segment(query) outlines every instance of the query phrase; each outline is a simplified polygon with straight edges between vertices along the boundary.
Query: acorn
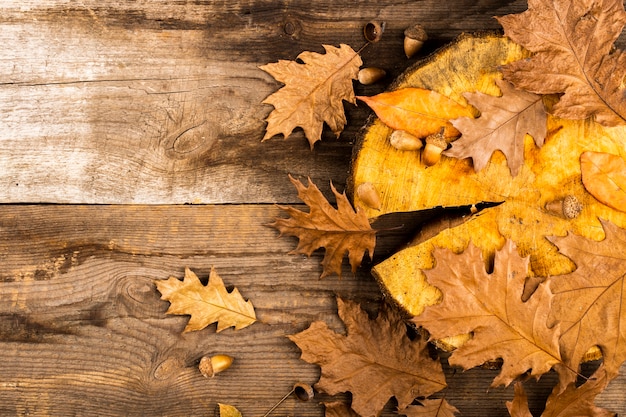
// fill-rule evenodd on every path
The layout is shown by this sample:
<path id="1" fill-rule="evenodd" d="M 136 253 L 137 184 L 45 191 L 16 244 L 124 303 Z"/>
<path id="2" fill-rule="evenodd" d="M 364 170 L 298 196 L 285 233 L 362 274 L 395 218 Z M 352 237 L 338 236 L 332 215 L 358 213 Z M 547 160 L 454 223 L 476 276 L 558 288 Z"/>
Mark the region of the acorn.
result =
<path id="1" fill-rule="evenodd" d="M 366 182 L 359 185 L 356 190 L 356 194 L 360 200 L 372 209 L 379 210 L 381 206 L 380 198 L 376 189 L 374 185 L 370 182 Z"/>
<path id="2" fill-rule="evenodd" d="M 389 140 L 391 145 L 396 149 L 403 151 L 413 151 L 421 149 L 423 146 L 421 139 L 404 130 L 396 130 L 391 133 Z"/>
<path id="3" fill-rule="evenodd" d="M 382 69 L 374 67 L 367 67 L 359 70 L 358 75 L 358 80 L 361 84 L 365 85 L 369 85 L 374 83 L 380 80 L 386 76 L 386 71 Z"/>
<path id="4" fill-rule="evenodd" d="M 408 28 L 404 32 L 405 37 L 404 40 L 404 50 L 407 58 L 411 58 L 422 47 L 424 43 L 428 38 L 427 34 L 423 26 L 417 24 Z"/>
<path id="5" fill-rule="evenodd" d="M 422 160 L 424 164 L 428 166 L 432 166 L 439 162 L 441 157 L 441 153 L 447 148 L 448 144 L 445 139 L 443 134 L 444 130 L 443 127 L 439 133 L 427 136 L 425 140 L 426 144 L 422 153 Z"/>
<path id="6" fill-rule="evenodd" d="M 201 358 L 200 362 L 198 367 L 202 375 L 206 377 L 212 377 L 230 367 L 234 359 L 233 357 L 223 354 L 219 354 L 211 357 L 205 356 Z"/>
<path id="7" fill-rule="evenodd" d="M 367 41 L 371 43 L 377 43 L 381 38 L 385 28 L 385 22 L 371 21 L 364 26 L 364 36 Z"/>
<path id="8" fill-rule="evenodd" d="M 568 195 L 560 199 L 552 201 L 546 204 L 545 208 L 547 211 L 560 217 L 569 220 L 573 219 L 579 216 L 582 211 L 583 206 L 575 196 L 571 195 Z"/>

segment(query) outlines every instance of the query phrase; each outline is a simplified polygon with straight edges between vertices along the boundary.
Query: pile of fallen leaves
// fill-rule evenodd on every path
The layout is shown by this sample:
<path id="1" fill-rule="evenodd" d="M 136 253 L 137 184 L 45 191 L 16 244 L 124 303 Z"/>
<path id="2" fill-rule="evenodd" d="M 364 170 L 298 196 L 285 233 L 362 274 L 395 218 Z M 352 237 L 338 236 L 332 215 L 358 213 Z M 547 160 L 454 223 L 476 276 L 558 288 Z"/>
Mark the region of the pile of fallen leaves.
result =
<path id="1" fill-rule="evenodd" d="M 626 125 L 626 53 L 612 47 L 626 22 L 622 0 L 530 0 L 527 12 L 497 18 L 507 36 L 530 52 L 530 57 L 505 66 L 497 83 L 502 95 L 497 97 L 471 91 L 463 95 L 478 112 L 431 90 L 405 88 L 368 97 L 355 97 L 352 84 L 362 63 L 358 53 L 347 46 L 325 46 L 326 54 L 302 53 L 298 61 L 281 61 L 261 68 L 286 85 L 264 101 L 276 108 L 269 114 L 266 139 L 282 133 L 287 138 L 297 126 L 302 128 L 312 148 L 319 139 L 324 122 L 338 135 L 346 122 L 342 101 L 354 103 L 357 98 L 368 104 L 382 122 L 394 130 L 403 131 L 420 140 L 439 134 L 450 144 L 441 151 L 449 158 L 471 158 L 476 172 L 484 168 L 495 151 L 504 153 L 512 176 L 517 176 L 524 162 L 524 136 L 529 135 L 540 148 L 546 137 L 546 94 L 557 102 L 548 109 L 553 116 L 565 119 L 586 120 L 608 127 Z M 492 386 L 515 384 L 515 398 L 506 405 L 511 416 L 531 416 L 522 381 L 555 370 L 560 379 L 548 399 L 542 416 L 614 415 L 594 405 L 594 399 L 617 374 L 626 357 L 626 322 L 622 322 L 626 273 L 626 230 L 602 220 L 605 238 L 598 242 L 572 234 L 548 239 L 577 266 L 570 274 L 529 281 L 529 259 L 519 255 L 514 242 L 509 239 L 495 255 L 493 271 L 486 271 L 482 251 L 471 244 L 462 254 L 439 248 L 434 251 L 435 268 L 424 271 L 429 282 L 443 293 L 441 302 L 408 321 L 428 331 L 432 341 L 462 334 L 470 334 L 469 340 L 450 354 L 449 363 L 468 369 L 499 358 L 503 366 Z M 427 398 L 446 387 L 439 360 L 429 356 L 425 339 L 409 340 L 404 319 L 388 308 L 372 321 L 356 304 L 338 299 L 339 314 L 346 326 L 346 335 L 334 333 L 323 322 L 315 322 L 306 330 L 289 338 L 301 348 L 303 360 L 320 365 L 322 374 L 316 388 L 329 394 L 352 392 L 352 404 L 327 404 L 327 415 L 377 416 L 389 399 L 395 396 L 401 416 L 452 416 L 458 411 L 444 400 Z M 294 252 L 308 254 L 325 247 L 322 277 L 341 272 L 342 259 L 347 252 L 353 270 L 359 266 L 365 253 L 373 254 L 376 232 L 363 212 L 353 209 L 346 196 L 333 189 L 338 205 L 335 209 L 309 180 L 308 187 L 291 177 L 301 199 L 310 207 L 309 213 L 283 206 L 290 217 L 271 224 L 283 235 L 297 236 L 300 242 Z M 623 148 L 618 153 L 584 152 L 580 154 L 581 179 L 586 190 L 602 204 L 622 212 L 626 211 L 626 162 Z M 601 351 L 603 362 L 591 377 L 582 377 L 579 369 L 589 349 L 596 347 Z"/>
<path id="2" fill-rule="evenodd" d="M 313 322 L 308 329 L 289 337 L 302 351 L 302 360 L 321 366 L 321 376 L 315 388 L 330 395 L 351 392 L 351 404 L 338 401 L 326 404 L 326 416 L 377 416 L 392 397 L 397 401 L 398 414 L 408 416 L 453 416 L 459 411 L 443 398 L 430 397 L 447 387 L 439 358 L 431 356 L 430 341 L 468 334 L 467 341 L 449 355 L 449 364 L 468 369 L 499 359 L 502 367 L 492 386 L 515 384 L 515 398 L 506 404 L 511 416 L 531 416 L 522 382 L 554 370 L 560 379 L 548 398 L 542 416 L 608 416 L 613 414 L 594 405 L 594 399 L 618 373 L 626 358 L 626 322 L 622 322 L 626 291 L 626 230 L 601 219 L 605 237 L 599 242 L 572 234 L 547 238 L 577 266 L 573 273 L 529 279 L 529 258 L 520 256 L 514 242 L 508 239 L 495 255 L 492 271 L 487 271 L 481 250 L 471 244 L 463 253 L 434 249 L 435 267 L 424 271 L 429 283 L 441 291 L 441 301 L 410 320 L 387 305 L 374 320 L 355 303 L 338 299 L 338 313 L 346 328 L 346 334 L 335 333 L 323 322 Z M 555 118 L 583 120 L 609 127 L 626 125 L 626 53 L 612 48 L 626 21 L 622 0 L 530 0 L 527 12 L 497 18 L 509 38 L 529 51 L 529 57 L 504 66 L 498 83 L 500 97 L 470 91 L 463 95 L 471 106 L 464 106 L 441 94 L 420 88 L 405 88 L 368 97 L 356 97 L 352 88 L 362 62 L 360 55 L 347 45 L 325 46 L 326 54 L 303 52 L 296 61 L 281 61 L 260 67 L 285 85 L 263 102 L 275 107 L 268 117 L 265 141 L 281 133 L 286 139 L 297 127 L 302 129 L 312 149 L 321 136 L 324 123 L 338 136 L 345 126 L 344 101 L 355 104 L 358 99 L 368 104 L 384 124 L 415 139 L 419 146 L 436 136 L 446 142 L 440 151 L 447 157 L 472 160 L 475 172 L 484 169 L 495 151 L 503 152 L 512 176 L 517 176 L 524 163 L 524 138 L 528 134 L 540 148 L 546 138 L 546 95 L 557 101 L 547 109 Z M 294 252 L 309 255 L 323 247 L 322 277 L 341 273 L 345 253 L 354 272 L 366 254 L 373 255 L 377 232 L 363 211 L 355 210 L 346 196 L 331 186 L 336 200 L 336 209 L 311 181 L 307 185 L 289 177 L 309 212 L 281 206 L 289 216 L 270 224 L 282 234 L 300 239 Z M 192 315 L 184 331 L 197 330 L 218 321 L 218 331 L 231 326 L 242 328 L 256 321 L 253 307 L 235 290 L 229 293 L 214 270 L 206 287 L 187 269 L 183 282 L 175 278 L 156 283 L 164 299 L 172 302 L 168 313 Z M 616 154 L 586 151 L 580 154 L 581 179 L 583 186 L 599 202 L 617 211 L 626 212 L 626 164 L 624 147 Z M 602 363 L 589 378 L 581 375 L 580 367 L 591 348 L 600 348 Z M 424 329 L 429 336 L 409 338 L 406 325 Z M 222 415 L 239 415 L 235 408 L 223 405 Z"/>

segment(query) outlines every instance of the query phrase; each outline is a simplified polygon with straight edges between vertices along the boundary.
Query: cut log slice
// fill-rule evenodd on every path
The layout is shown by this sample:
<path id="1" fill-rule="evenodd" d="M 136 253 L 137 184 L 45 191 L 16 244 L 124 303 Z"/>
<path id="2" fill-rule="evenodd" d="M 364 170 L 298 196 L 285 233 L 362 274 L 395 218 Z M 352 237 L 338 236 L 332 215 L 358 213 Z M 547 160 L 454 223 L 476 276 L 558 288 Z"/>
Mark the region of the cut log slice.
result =
<path id="1" fill-rule="evenodd" d="M 354 205 L 372 218 L 387 213 L 420 210 L 441 206 L 458 206 L 489 202 L 502 203 L 479 212 L 459 225 L 445 229 L 427 240 L 421 240 L 373 267 L 372 272 L 390 298 L 411 315 L 419 315 L 425 307 L 437 303 L 441 296 L 439 291 L 428 284 L 422 271 L 434 267 L 433 247 L 444 247 L 460 254 L 471 242 L 482 250 L 485 266 L 489 270 L 495 251 L 502 247 L 506 239 L 513 239 L 521 255 L 530 257 L 530 277 L 545 277 L 565 274 L 575 270 L 575 264 L 559 252 L 545 236 L 561 236 L 572 233 L 600 241 L 605 237 L 598 218 L 606 219 L 621 227 L 626 227 L 626 214 L 600 203 L 585 190 L 581 179 L 580 156 L 583 151 L 607 152 L 626 158 L 626 127 L 605 128 L 590 120 L 577 121 L 558 119 L 548 115 L 548 132 L 544 145 L 539 149 L 529 135 L 525 139 L 525 161 L 517 176 L 512 177 L 504 154 L 495 151 L 485 169 L 475 172 L 471 159 L 454 159 L 443 156 L 435 166 L 428 167 L 421 161 L 421 151 L 401 151 L 391 146 L 389 138 L 393 130 L 374 118 L 369 122 L 355 147 L 349 179 L 349 192 L 364 183 L 372 183 L 380 198 L 380 208 L 373 209 L 354 195 Z M 492 32 L 473 35 L 463 34 L 456 41 L 410 68 L 393 83 L 391 90 L 407 87 L 418 87 L 434 90 L 466 106 L 463 92 L 480 92 L 497 96 L 501 93 L 494 80 L 501 77 L 499 67 L 527 56 L 528 52 L 506 38 Z M 549 210 L 547 205 L 568 195 L 573 196 L 582 204 L 582 210 L 576 218 L 569 219 Z M 545 97 L 544 101 L 548 110 L 557 98 Z M 447 341 L 454 345 L 461 343 L 464 337 Z"/>

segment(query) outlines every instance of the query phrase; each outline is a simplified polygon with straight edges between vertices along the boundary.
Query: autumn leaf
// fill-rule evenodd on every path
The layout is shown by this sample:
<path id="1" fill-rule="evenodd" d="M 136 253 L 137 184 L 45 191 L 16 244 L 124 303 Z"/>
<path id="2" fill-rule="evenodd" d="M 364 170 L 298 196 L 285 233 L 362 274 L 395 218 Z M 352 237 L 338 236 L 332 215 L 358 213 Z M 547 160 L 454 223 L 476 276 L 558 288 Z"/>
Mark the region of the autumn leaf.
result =
<path id="1" fill-rule="evenodd" d="M 359 415 L 351 409 L 349 405 L 341 401 L 335 401 L 328 403 L 323 403 L 325 407 L 325 417 L 359 417 Z"/>
<path id="2" fill-rule="evenodd" d="M 399 411 L 398 414 L 410 417 L 453 417 L 460 411 L 451 405 L 444 399 L 425 399 L 418 402 L 422 405 L 413 405 Z"/>
<path id="3" fill-rule="evenodd" d="M 263 103 L 274 105 L 274 109 L 266 119 L 268 123 L 263 142 L 278 134 L 288 137 L 296 127 L 302 127 L 312 149 L 316 141 L 321 139 L 323 126 L 325 122 L 338 137 L 346 123 L 343 100 L 355 104 L 355 99 L 352 80 L 357 78 L 358 70 L 362 63 L 360 56 L 349 46 L 343 44 L 338 48 L 327 45 L 323 45 L 327 53 L 321 54 L 305 51 L 296 58 L 303 62 L 283 60 L 259 67 L 286 85 L 265 99 Z"/>
<path id="4" fill-rule="evenodd" d="M 582 181 L 586 190 L 602 203 L 614 209 L 626 212 L 626 161 L 618 155 L 600 152 L 592 152 L 588 151 L 581 154 L 580 160 L 581 164 Z"/>
<path id="5" fill-rule="evenodd" d="M 626 22 L 626 14 L 622 0 L 594 0 L 582 1 L 560 0 L 528 0 L 528 11 L 498 18 L 504 29 L 506 36 L 534 53 L 532 57 L 509 64 L 503 70 L 505 78 L 519 88 L 539 94 L 563 93 L 553 110 L 555 115 L 562 118 L 581 119 L 593 116 L 598 123 L 609 126 L 626 123 L 626 104 L 623 80 L 626 73 L 626 54 L 620 50 L 612 51 L 613 45 Z"/>
<path id="6" fill-rule="evenodd" d="M 222 280 L 212 267 L 210 274 L 208 284 L 204 287 L 194 272 L 186 267 L 183 281 L 171 276 L 168 280 L 157 280 L 156 284 L 159 291 L 162 295 L 161 299 L 170 301 L 171 304 L 166 314 L 190 315 L 191 317 L 183 332 L 200 330 L 217 321 L 217 333 L 233 325 L 237 330 L 247 327 L 256 321 L 256 317 L 252 303 L 244 300 L 236 288 L 231 292 L 227 291 Z"/>
<path id="7" fill-rule="evenodd" d="M 242 417 L 241 413 L 238 409 L 233 406 L 225 404 L 218 403 L 219 411 L 219 417 Z"/>
<path id="8" fill-rule="evenodd" d="M 332 395 L 348 391 L 352 393 L 352 409 L 363 417 L 377 416 L 391 397 L 396 397 L 400 409 L 407 407 L 416 397 L 430 395 L 446 387 L 440 362 L 429 357 L 426 341 L 421 340 L 411 341 L 406 334 L 406 326 L 397 312 L 390 310 L 381 313 L 373 320 L 355 303 L 338 299 L 338 312 L 347 329 L 347 335 L 335 333 L 323 322 L 313 322 L 307 330 L 288 337 L 302 350 L 302 360 L 321 366 L 321 376 L 316 388 Z"/>
<path id="9" fill-rule="evenodd" d="M 443 153 L 447 156 L 461 159 L 471 157 L 476 173 L 485 167 L 491 156 L 498 149 L 506 156 L 509 167 L 513 176 L 517 175 L 524 162 L 524 139 L 526 134 L 531 135 L 537 146 L 542 147 L 546 134 L 546 121 L 547 117 L 542 98 L 535 94 L 516 89 L 508 82 L 497 79 L 496 82 L 502 92 L 502 96 L 498 97 L 478 92 L 463 94 L 466 99 L 482 113 L 477 119 L 464 117 L 450 121 L 462 134 L 461 138 L 453 142 L 451 148 Z"/>
<path id="10" fill-rule="evenodd" d="M 448 120 L 464 117 L 474 117 L 470 107 L 463 106 L 445 96 L 434 91 L 420 88 L 404 88 L 395 91 L 382 93 L 372 97 L 357 96 L 358 99 L 364 101 L 376 114 L 382 122 L 393 129 L 406 131 L 419 138 L 438 133 L 444 127 L 444 137 L 455 137 L 460 134 Z"/>
<path id="11" fill-rule="evenodd" d="M 523 387 L 522 382 L 516 382 L 514 385 L 514 397 L 512 401 L 507 401 L 506 406 L 510 416 L 513 417 L 533 417 L 530 411 L 528 403 L 528 397 Z"/>
<path id="12" fill-rule="evenodd" d="M 549 371 L 553 365 L 561 363 L 558 341 L 558 324 L 548 329 L 546 322 L 552 295 L 547 285 L 540 285 L 526 302 L 521 301 L 525 280 L 528 274 L 528 258 L 519 257 L 515 244 L 508 239 L 503 248 L 495 253 L 493 274 L 487 274 L 480 249 L 471 244 L 462 254 L 455 254 L 447 249 L 435 249 L 436 267 L 424 271 L 429 282 L 443 293 L 443 302 L 426 308 L 422 314 L 413 318 L 413 322 L 427 329 L 434 340 L 464 334 L 472 333 L 473 337 L 452 353 L 449 363 L 468 369 L 498 358 L 503 358 L 502 370 L 493 382 L 493 386 L 510 384 L 514 379 L 528 371 L 531 376 L 539 376 Z"/>
<path id="13" fill-rule="evenodd" d="M 547 400 L 545 409 L 540 417 L 577 417 L 584 416 L 607 417 L 615 416 L 615 414 L 605 409 L 595 406 L 594 401 L 596 396 L 605 389 L 609 381 L 605 369 L 601 366 L 585 383 L 577 387 L 575 383 L 570 383 L 563 391 L 557 386 L 550 395 Z M 521 382 L 515 383 L 515 392 L 513 401 L 506 402 L 507 408 L 511 417 L 533 417 L 529 409 L 527 396 Z"/>
<path id="14" fill-rule="evenodd" d="M 602 221 L 605 234 L 604 240 L 597 242 L 569 233 L 566 237 L 554 237 L 550 238 L 560 251 L 574 261 L 576 265 L 575 271 L 566 275 L 557 276 L 549 278 L 549 284 L 554 296 L 550 316 L 551 321 L 560 323 L 562 334 L 560 341 L 561 351 L 566 364 L 573 369 L 577 369 L 586 351 L 593 346 L 599 346 L 602 352 L 604 364 L 608 372 L 616 372 L 626 359 L 626 325 L 621 321 L 626 318 L 626 237 L 626 231 L 608 222 Z"/>
<path id="15" fill-rule="evenodd" d="M 297 236 L 299 240 L 299 244 L 293 252 L 310 256 L 317 248 L 325 247 L 325 254 L 322 263 L 323 267 L 322 278 L 333 273 L 341 276 L 341 266 L 344 255 L 347 251 L 353 273 L 360 264 L 366 251 L 372 257 L 376 241 L 375 235 L 376 231 L 371 228 L 368 219 L 362 211 L 355 211 L 352 207 L 345 194 L 340 194 L 331 183 L 331 188 L 336 198 L 338 209 L 331 206 L 317 187 L 309 180 L 309 187 L 305 186 L 298 180 L 290 176 L 291 181 L 298 191 L 298 197 L 310 207 L 310 213 L 302 212 L 292 207 L 278 206 L 292 217 L 288 219 L 277 219 L 270 226 L 279 230 L 281 235 Z"/>

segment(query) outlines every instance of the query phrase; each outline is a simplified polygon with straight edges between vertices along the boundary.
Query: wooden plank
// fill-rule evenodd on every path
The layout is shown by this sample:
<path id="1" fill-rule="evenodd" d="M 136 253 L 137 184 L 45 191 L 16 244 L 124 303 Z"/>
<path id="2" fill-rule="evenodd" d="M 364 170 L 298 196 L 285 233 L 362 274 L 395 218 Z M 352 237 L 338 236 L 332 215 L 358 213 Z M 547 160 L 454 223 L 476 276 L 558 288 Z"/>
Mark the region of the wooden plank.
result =
<path id="1" fill-rule="evenodd" d="M 403 29 L 416 21 L 424 24 L 434 40 L 427 45 L 426 52 L 464 31 L 498 28 L 492 15 L 522 11 L 525 2 L 517 0 L 500 7 L 494 4 L 469 6 L 464 2 L 412 2 L 384 1 L 359 3 L 319 0 L 282 3 L 253 0 L 237 2 L 100 1 L 88 0 L 76 4 L 58 0 L 0 2 L 0 180 L 0 202 L 111 203 L 139 203 L 158 204 L 290 201 L 293 194 L 289 181 L 275 181 L 289 172 L 343 185 L 354 138 L 370 112 L 366 106 L 348 106 L 349 127 L 338 142 L 328 132 L 312 154 L 300 132 L 286 142 L 279 137 L 261 145 L 265 125 L 264 119 L 272 108 L 260 102 L 281 86 L 257 66 L 295 57 L 304 50 L 322 51 L 321 44 L 349 43 L 356 49 L 364 44 L 360 29 L 370 18 L 388 22 L 384 41 L 363 51 L 364 63 L 388 69 L 391 77 L 400 73 L 408 64 L 401 47 Z M 373 94 L 384 88 L 383 84 L 369 88 L 357 86 L 357 94 Z"/>
<path id="2" fill-rule="evenodd" d="M 382 300 L 378 286 L 363 268 L 355 277 L 344 264 L 344 278 L 330 277 L 319 281 L 321 255 L 306 257 L 286 255 L 295 245 L 294 239 L 278 239 L 276 231 L 263 225 L 283 213 L 272 205 L 238 206 L 112 206 L 0 205 L 0 349 L 4 357 L 0 364 L 0 415 L 201 416 L 211 415 L 217 402 L 235 405 L 247 416 L 260 416 L 297 381 L 313 384 L 319 376 L 319 368 L 299 360 L 300 350 L 284 336 L 304 330 L 312 321 L 323 320 L 337 331 L 344 331 L 336 312 L 335 295 L 358 301 L 373 314 Z M 202 331 L 182 334 L 187 317 L 164 315 L 169 303 L 161 300 L 153 280 L 182 275 L 185 265 L 193 269 L 204 280 L 213 265 L 228 286 L 235 286 L 255 305 L 259 322 L 238 332 L 230 328 L 216 335 L 215 324 Z M 484 395 L 497 371 L 477 369 L 462 373 L 446 367 L 449 389 L 442 394 L 467 416 L 504 415 L 504 402 L 512 397 L 512 389 L 493 389 Z M 203 354 L 228 353 L 236 358 L 232 368 L 210 380 L 201 376 L 196 365 Z M 274 415 L 323 416 L 323 408 L 318 402 L 333 399 L 320 393 L 314 402 L 300 403 L 290 398 Z M 603 395 L 603 403 L 620 413 L 626 411 L 622 390 L 626 377 L 621 377 Z M 550 374 L 529 390 L 535 409 L 556 379 Z M 392 400 L 382 415 L 395 415 Z"/>

